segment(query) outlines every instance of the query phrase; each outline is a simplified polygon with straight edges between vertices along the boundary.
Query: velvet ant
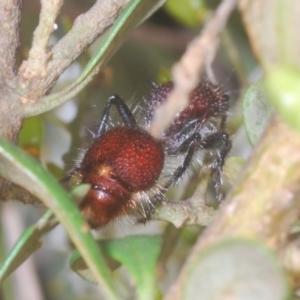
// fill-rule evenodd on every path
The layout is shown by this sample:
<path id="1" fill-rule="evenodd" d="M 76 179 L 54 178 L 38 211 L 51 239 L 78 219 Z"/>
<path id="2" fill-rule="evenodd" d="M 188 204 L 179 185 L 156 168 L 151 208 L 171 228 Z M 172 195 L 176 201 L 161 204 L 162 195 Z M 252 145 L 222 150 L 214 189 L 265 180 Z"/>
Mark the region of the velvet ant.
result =
<path id="1" fill-rule="evenodd" d="M 221 173 L 224 161 L 231 147 L 231 143 L 225 128 L 226 117 L 229 104 L 229 97 L 209 82 L 199 83 L 190 95 L 188 107 L 180 112 L 173 121 L 169 128 L 164 132 L 160 140 L 157 140 L 149 134 L 145 128 L 150 124 L 154 111 L 158 105 L 165 101 L 173 86 L 173 82 L 168 82 L 154 88 L 147 103 L 145 120 L 147 124 L 144 128 L 138 125 L 131 111 L 122 99 L 116 95 L 110 97 L 104 111 L 93 142 L 85 154 L 82 161 L 75 169 L 80 176 L 80 181 L 91 185 L 90 190 L 80 205 L 81 211 L 92 228 L 97 229 L 102 227 L 112 220 L 124 215 L 131 214 L 138 206 L 142 210 L 140 214 L 144 219 L 149 217 L 153 211 L 157 201 L 167 190 L 172 184 L 178 181 L 189 167 L 195 154 L 201 150 L 209 150 L 214 152 L 214 158 L 210 167 L 218 201 L 222 200 L 221 185 Z M 165 161 L 171 156 L 180 155 L 185 155 L 183 160 L 168 180 L 161 184 L 158 180 L 164 169 Z M 107 125 L 112 105 L 116 107 L 124 124 L 107 130 Z"/>

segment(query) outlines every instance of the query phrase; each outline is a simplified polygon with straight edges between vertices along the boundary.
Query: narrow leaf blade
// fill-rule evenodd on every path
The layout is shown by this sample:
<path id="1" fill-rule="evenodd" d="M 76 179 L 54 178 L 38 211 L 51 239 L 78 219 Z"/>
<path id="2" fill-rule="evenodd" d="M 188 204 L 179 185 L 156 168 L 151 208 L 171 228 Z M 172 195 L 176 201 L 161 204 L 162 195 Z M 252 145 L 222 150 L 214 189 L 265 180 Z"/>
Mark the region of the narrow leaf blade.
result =
<path id="1" fill-rule="evenodd" d="M 17 147 L 3 139 L 0 139 L 0 176 L 1 176 L 26 189 L 35 196 L 43 201 L 45 205 L 51 209 L 68 233 L 71 239 L 81 253 L 103 290 L 108 299 L 117 299 L 109 273 L 101 254 L 94 240 L 90 234 L 89 228 L 84 220 L 75 204 L 67 193 L 57 182 L 40 164 Z"/>

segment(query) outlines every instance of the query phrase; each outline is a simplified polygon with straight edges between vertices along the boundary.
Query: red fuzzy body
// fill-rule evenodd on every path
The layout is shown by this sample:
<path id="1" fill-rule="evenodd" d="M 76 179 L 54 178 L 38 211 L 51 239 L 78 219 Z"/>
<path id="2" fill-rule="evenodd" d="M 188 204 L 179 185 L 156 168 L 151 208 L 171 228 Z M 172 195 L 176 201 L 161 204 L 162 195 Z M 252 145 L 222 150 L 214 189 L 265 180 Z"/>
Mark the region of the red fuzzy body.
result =
<path id="1" fill-rule="evenodd" d="M 162 170 L 164 162 L 164 153 L 161 144 L 152 138 L 150 134 L 140 129 L 134 129 L 123 127 L 117 127 L 106 132 L 94 142 L 86 153 L 81 164 L 82 182 L 91 184 L 91 189 L 81 204 L 81 209 L 87 220 L 93 228 L 99 228 L 106 224 L 111 220 L 121 215 L 126 213 L 126 209 L 130 204 L 133 193 L 150 189 L 156 182 Z"/>
<path id="2" fill-rule="evenodd" d="M 229 103 L 229 97 L 211 83 L 207 82 L 200 82 L 192 91 L 189 97 L 189 103 L 187 107 L 177 114 L 171 125 L 165 135 L 172 136 L 181 131 L 185 126 L 191 124 L 193 121 L 193 127 L 200 126 L 213 117 L 225 115 L 227 114 Z M 148 104 L 147 115 L 146 117 L 149 123 L 153 116 L 154 110 L 167 99 L 168 95 L 174 86 L 173 82 L 167 82 L 157 87 L 152 91 Z"/>

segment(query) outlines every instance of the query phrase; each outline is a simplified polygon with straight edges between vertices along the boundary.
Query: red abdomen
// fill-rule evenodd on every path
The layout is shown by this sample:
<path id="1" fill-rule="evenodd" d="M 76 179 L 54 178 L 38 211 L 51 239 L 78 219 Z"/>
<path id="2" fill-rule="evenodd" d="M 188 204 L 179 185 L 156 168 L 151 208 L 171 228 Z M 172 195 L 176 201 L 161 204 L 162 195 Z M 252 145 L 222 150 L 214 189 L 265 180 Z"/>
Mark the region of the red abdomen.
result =
<path id="1" fill-rule="evenodd" d="M 126 211 L 126 206 L 130 199 L 133 193 L 149 189 L 154 185 L 162 170 L 164 161 L 164 153 L 161 144 L 155 140 L 146 132 L 140 129 L 134 129 L 122 127 L 117 127 L 106 132 L 94 142 L 86 153 L 81 165 L 82 177 L 82 182 L 91 184 L 91 189 L 81 204 L 81 210 L 90 224 L 94 228 L 99 228 Z"/>

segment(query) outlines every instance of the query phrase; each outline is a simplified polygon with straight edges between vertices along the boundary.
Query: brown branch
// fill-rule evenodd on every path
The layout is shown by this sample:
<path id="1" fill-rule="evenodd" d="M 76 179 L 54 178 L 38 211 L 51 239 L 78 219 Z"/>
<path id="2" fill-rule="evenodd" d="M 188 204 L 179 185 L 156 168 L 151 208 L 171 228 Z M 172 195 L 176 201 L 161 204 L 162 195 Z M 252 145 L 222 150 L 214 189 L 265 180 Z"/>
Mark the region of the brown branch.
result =
<path id="1" fill-rule="evenodd" d="M 120 12 L 129 1 L 130 0 L 118 0 L 102 1 L 98 0 L 89 11 L 79 16 L 75 21 L 73 27 L 68 34 L 61 39 L 56 45 L 54 45 L 50 53 L 51 59 L 48 64 L 46 73 L 34 80 L 24 72 L 24 69 L 20 69 L 19 75 L 20 77 L 20 89 L 23 89 L 22 94 L 26 95 L 27 98 L 34 99 L 44 95 L 54 84 L 62 72 L 101 34 L 112 24 Z"/>
<path id="2" fill-rule="evenodd" d="M 216 49 L 216 44 L 221 31 L 224 27 L 226 22 L 239 0 L 223 0 L 213 16 L 200 35 L 193 40 L 189 45 L 185 53 L 177 64 L 173 68 L 172 72 L 175 85 L 173 90 L 169 95 L 168 100 L 155 111 L 153 121 L 150 128 L 150 132 L 155 136 L 159 138 L 161 134 L 170 124 L 177 113 L 187 105 L 188 101 L 188 96 L 199 80 L 203 69 L 207 60 L 211 61 L 213 55 Z"/>
<path id="3" fill-rule="evenodd" d="M 177 228 L 180 228 L 188 225 L 192 225 L 207 226 L 211 221 L 215 213 L 215 211 L 212 207 L 208 207 L 205 203 L 204 198 L 194 197 L 198 195 L 195 194 L 192 198 L 184 201 L 169 201 L 163 202 L 161 206 L 157 210 L 154 215 L 152 219 L 163 220 L 170 222 Z"/>
<path id="4" fill-rule="evenodd" d="M 15 67 L 16 59 L 16 51 L 19 44 L 19 26 L 21 14 L 21 0 L 1 0 L 0 3 L 0 60 L 1 80 L 6 81 L 11 80 L 14 76 Z"/>
<path id="5" fill-rule="evenodd" d="M 185 200 L 177 201 L 167 200 L 169 201 L 163 201 L 160 206 L 159 205 L 151 219 L 158 220 L 162 220 L 167 221 L 171 223 L 177 228 L 181 228 L 185 226 L 190 225 L 207 226 L 211 221 L 216 212 L 215 209 L 207 205 L 206 200 L 205 202 L 209 182 L 211 177 L 211 173 L 209 169 L 204 168 L 200 171 L 195 169 L 194 178 L 197 183 L 197 187 L 192 197 L 187 200 L 185 194 L 189 193 L 191 186 L 190 184 L 186 186 L 183 196 Z M 191 179 L 190 183 L 194 180 L 191 177 Z M 199 182 L 199 177 L 201 179 Z"/>
<path id="6" fill-rule="evenodd" d="M 293 130 L 276 118 L 273 118 L 263 138 L 249 160 L 242 175 L 234 188 L 228 196 L 223 206 L 217 214 L 211 224 L 199 239 L 183 269 L 178 279 L 172 288 L 166 299 L 181 299 L 181 287 L 185 277 L 188 267 L 193 264 L 199 255 L 203 250 L 213 243 L 227 238 L 240 237 L 259 240 L 275 251 L 279 252 L 285 245 L 288 241 L 289 232 L 298 219 L 300 214 L 300 171 L 299 167 L 300 161 L 300 136 L 299 132 Z"/>
<path id="7" fill-rule="evenodd" d="M 163 220 L 171 222 L 176 228 L 180 228 L 188 225 L 192 225 L 207 226 L 211 221 L 216 211 L 211 207 L 207 205 L 205 199 L 209 180 L 209 176 L 210 172 L 206 171 L 207 172 L 202 172 L 201 177 L 199 180 L 200 183 L 197 188 L 195 192 L 191 198 L 181 201 L 173 201 L 171 200 L 162 202 L 162 205 L 158 207 L 152 219 Z"/>
<path id="8" fill-rule="evenodd" d="M 35 80 L 35 78 L 40 76 L 43 77 L 47 74 L 47 63 L 49 59 L 50 55 L 48 49 L 48 45 L 49 39 L 54 29 L 55 20 L 59 13 L 64 0 L 41 0 L 41 10 L 39 18 L 39 23 L 34 33 L 33 43 L 31 48 L 29 54 L 28 60 L 23 62 L 23 64 L 21 65 L 19 73 L 22 78 L 27 78 L 27 82 Z"/>

